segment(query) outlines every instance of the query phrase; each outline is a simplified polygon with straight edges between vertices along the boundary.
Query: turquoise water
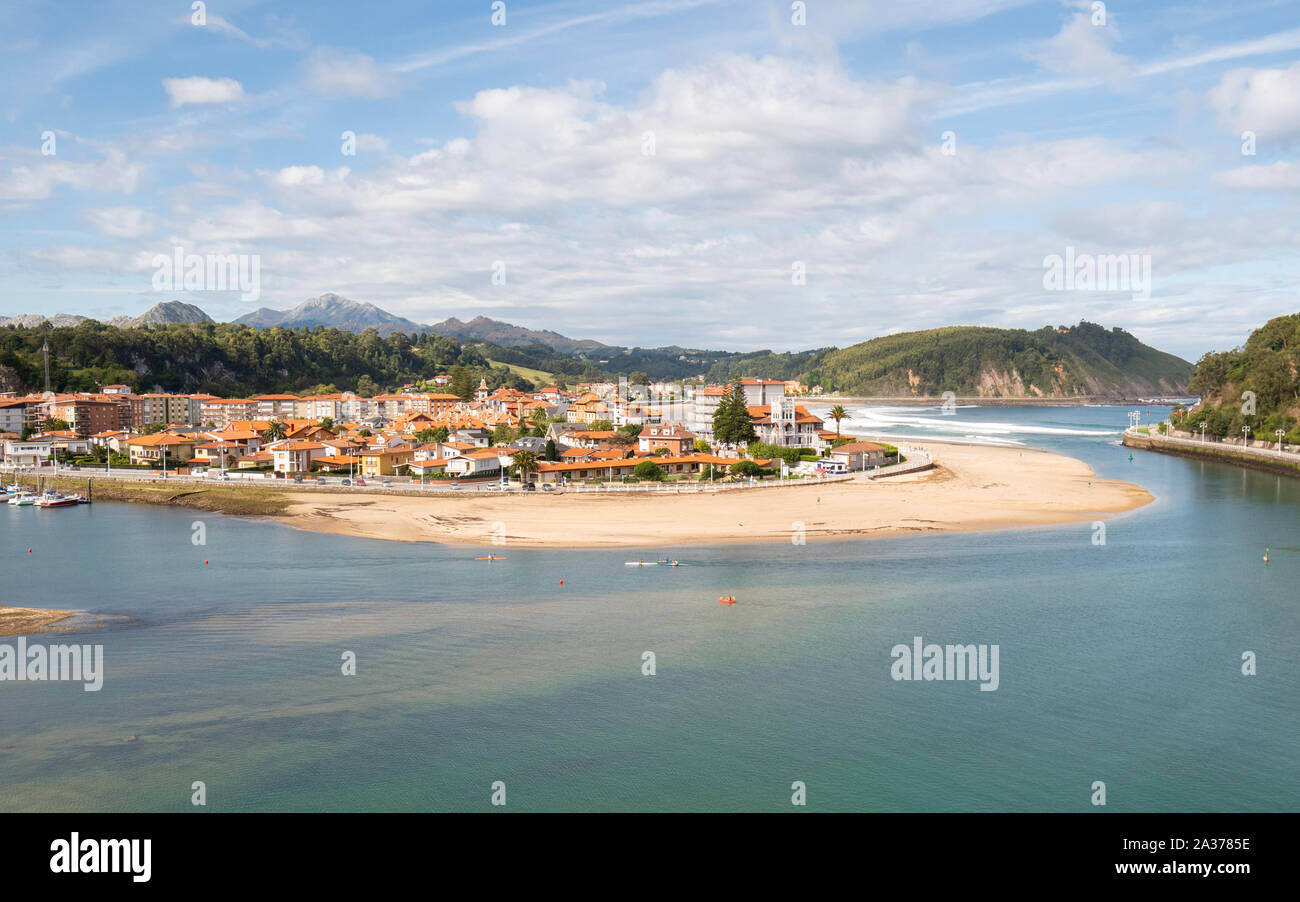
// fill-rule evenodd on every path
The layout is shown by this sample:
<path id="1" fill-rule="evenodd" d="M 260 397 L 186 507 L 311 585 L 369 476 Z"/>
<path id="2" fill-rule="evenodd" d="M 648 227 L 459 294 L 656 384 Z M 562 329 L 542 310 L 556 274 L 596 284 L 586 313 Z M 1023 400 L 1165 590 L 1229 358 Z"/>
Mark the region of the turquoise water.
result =
<path id="1" fill-rule="evenodd" d="M 791 783 L 803 780 L 813 810 L 1087 811 L 1093 780 L 1106 781 L 1109 810 L 1298 810 L 1300 661 L 1298 480 L 1126 449 L 1116 445 L 1128 408 L 1043 409 L 855 410 L 844 430 L 1017 442 L 1080 456 L 1102 475 L 1134 480 L 1158 496 L 1153 504 L 1109 522 L 1105 547 L 1093 546 L 1091 524 L 1007 532 L 788 545 L 654 548 L 643 552 L 505 550 L 507 562 L 474 562 L 481 551 L 310 534 L 270 522 L 109 503 L 50 511 L 0 506 L 4 604 L 86 609 L 125 617 L 76 638 L 105 645 L 105 688 L 96 694 L 65 683 L 0 683 L 0 810 L 190 810 L 191 783 L 206 783 L 209 811 L 488 810 L 493 781 L 505 781 L 509 810 L 790 810 Z M 928 642 L 1000 645 L 1000 688 L 982 693 L 975 682 L 894 682 L 889 649 L 919 634 Z M 625 568 L 622 561 L 662 552 L 684 560 L 681 568 Z M 1240 675 L 1241 653 L 1257 653 L 1259 675 Z M 357 676 L 339 673 L 344 650 L 357 654 Z M 195 520 L 206 523 L 207 546 L 190 543 Z M 656 653 L 656 675 L 641 674 L 644 651 Z M 741 599 L 733 609 L 715 603 L 723 591 Z"/>

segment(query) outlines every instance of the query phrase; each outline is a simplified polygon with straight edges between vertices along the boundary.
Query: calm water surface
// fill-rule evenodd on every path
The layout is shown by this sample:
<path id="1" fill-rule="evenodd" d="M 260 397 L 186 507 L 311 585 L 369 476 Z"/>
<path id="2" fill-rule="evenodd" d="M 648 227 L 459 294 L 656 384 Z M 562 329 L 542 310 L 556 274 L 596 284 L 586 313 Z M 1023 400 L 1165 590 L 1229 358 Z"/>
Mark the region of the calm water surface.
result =
<path id="1" fill-rule="evenodd" d="M 1116 445 L 1128 408 L 937 409 L 852 409 L 844 430 L 1025 444 L 1082 457 L 1102 476 L 1131 479 L 1155 493 L 1156 503 L 1108 522 L 1106 546 L 1094 546 L 1091 524 L 994 533 L 784 545 L 561 551 L 506 549 L 507 562 L 475 562 L 480 550 L 313 535 L 270 522 L 111 503 L 48 511 L 0 505 L 3 604 L 86 609 L 123 618 L 75 637 L 105 647 L 105 688 L 89 694 L 78 684 L 0 682 L 0 810 L 188 810 L 192 782 L 205 781 L 210 811 L 487 810 L 493 781 L 505 781 L 510 810 L 790 810 L 791 782 L 806 782 L 810 808 L 826 810 L 1086 811 L 1093 780 L 1106 781 L 1109 810 L 1300 810 L 1300 660 L 1300 480 L 1125 449 Z M 982 693 L 974 682 L 894 682 L 889 649 L 918 635 L 932 642 L 1000 645 L 1000 688 Z M 662 553 L 683 560 L 680 568 L 626 568 L 623 561 Z M 1258 676 L 1240 675 L 1245 650 L 1258 654 Z M 357 655 L 357 676 L 339 672 L 345 650 Z M 206 523 L 207 546 L 190 542 L 195 519 Z M 641 674 L 644 651 L 656 653 L 657 674 Z M 723 592 L 740 598 L 733 609 L 715 603 Z"/>

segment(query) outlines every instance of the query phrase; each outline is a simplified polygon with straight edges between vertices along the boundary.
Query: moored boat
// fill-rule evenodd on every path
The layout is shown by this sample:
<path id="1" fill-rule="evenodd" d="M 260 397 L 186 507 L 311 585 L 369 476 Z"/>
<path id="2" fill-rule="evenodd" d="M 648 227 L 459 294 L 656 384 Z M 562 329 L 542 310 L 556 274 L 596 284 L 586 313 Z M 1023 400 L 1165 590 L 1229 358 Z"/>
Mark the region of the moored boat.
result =
<path id="1" fill-rule="evenodd" d="M 51 491 L 46 493 L 35 501 L 35 505 L 41 508 L 53 508 L 71 506 L 76 506 L 79 502 L 76 496 Z"/>
<path id="2" fill-rule="evenodd" d="M 20 506 L 33 506 L 37 499 L 35 494 L 27 492 L 19 492 L 8 499 L 7 503 L 11 505 Z"/>

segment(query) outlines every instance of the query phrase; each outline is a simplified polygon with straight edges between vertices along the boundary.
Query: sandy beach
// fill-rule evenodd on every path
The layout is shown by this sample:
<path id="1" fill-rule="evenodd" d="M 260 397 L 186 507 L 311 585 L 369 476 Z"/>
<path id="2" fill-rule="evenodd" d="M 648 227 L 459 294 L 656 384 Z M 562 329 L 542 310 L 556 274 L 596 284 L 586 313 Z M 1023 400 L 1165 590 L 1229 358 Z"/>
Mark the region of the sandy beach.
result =
<path id="1" fill-rule="evenodd" d="M 0 636 L 26 635 L 49 631 L 54 626 L 75 612 L 68 610 L 49 610 L 0 606 Z"/>
<path id="2" fill-rule="evenodd" d="M 931 471 L 872 481 L 859 476 L 848 482 L 698 493 L 472 494 L 423 498 L 368 495 L 316 497 L 290 503 L 283 521 L 307 530 L 389 540 L 491 545 L 495 530 L 508 544 L 525 547 L 610 547 L 746 541 L 789 541 L 801 522 L 808 540 L 1011 528 L 1102 519 L 1152 502 L 1152 494 L 1132 483 L 1096 478 L 1086 463 L 1063 455 L 1028 449 L 927 442 L 938 466 Z"/>

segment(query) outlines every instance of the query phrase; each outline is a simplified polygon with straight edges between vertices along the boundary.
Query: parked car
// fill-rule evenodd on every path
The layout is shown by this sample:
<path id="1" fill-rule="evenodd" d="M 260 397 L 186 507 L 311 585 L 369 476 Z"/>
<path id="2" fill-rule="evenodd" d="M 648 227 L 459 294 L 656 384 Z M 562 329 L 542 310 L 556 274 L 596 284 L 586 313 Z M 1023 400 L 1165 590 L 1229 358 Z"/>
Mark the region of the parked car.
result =
<path id="1" fill-rule="evenodd" d="M 341 484 L 344 486 L 352 486 L 352 480 L 348 478 L 341 479 Z"/>
<path id="2" fill-rule="evenodd" d="M 355 486 L 366 486 L 367 484 L 365 480 L 361 478 L 357 478 L 354 483 Z"/>
<path id="3" fill-rule="evenodd" d="M 384 480 L 381 485 L 381 487 L 386 488 L 392 488 L 392 483 L 388 480 Z"/>
<path id="4" fill-rule="evenodd" d="M 554 491 L 556 487 L 553 483 L 544 483 L 541 487 L 543 491 Z"/>
<path id="5" fill-rule="evenodd" d="M 448 486 L 449 489 L 455 490 L 459 490 L 461 487 L 459 483 L 450 483 Z"/>
<path id="6" fill-rule="evenodd" d="M 522 484 L 523 491 L 536 491 L 536 484 L 531 482 L 526 482 Z"/>

